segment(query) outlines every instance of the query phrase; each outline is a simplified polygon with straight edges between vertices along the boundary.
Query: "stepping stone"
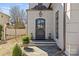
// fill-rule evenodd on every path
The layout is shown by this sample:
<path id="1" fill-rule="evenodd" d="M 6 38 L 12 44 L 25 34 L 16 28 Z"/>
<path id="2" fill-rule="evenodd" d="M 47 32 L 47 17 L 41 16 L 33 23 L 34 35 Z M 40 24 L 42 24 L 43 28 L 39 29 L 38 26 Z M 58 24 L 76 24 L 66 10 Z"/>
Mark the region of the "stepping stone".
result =
<path id="1" fill-rule="evenodd" d="M 29 46 L 31 47 L 27 47 L 34 50 L 35 51 L 27 51 L 27 49 L 26 50 L 22 48 L 22 52 L 23 50 L 24 55 L 29 56 L 48 56 L 48 54 L 46 52 L 39 48 L 35 46 Z"/>

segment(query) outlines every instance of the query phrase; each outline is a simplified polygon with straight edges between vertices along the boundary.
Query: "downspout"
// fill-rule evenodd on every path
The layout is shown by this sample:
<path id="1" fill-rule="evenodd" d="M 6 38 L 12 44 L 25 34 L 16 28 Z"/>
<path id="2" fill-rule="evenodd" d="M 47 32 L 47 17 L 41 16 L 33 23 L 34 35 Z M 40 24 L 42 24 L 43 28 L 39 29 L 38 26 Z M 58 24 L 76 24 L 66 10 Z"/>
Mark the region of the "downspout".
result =
<path id="1" fill-rule="evenodd" d="M 66 13 L 65 10 L 66 12 L 66 5 L 67 4 L 63 3 L 63 50 L 60 52 L 65 54 L 66 46 L 66 15 L 65 17 Z"/>
<path id="2" fill-rule="evenodd" d="M 66 15 L 65 17 L 66 13 L 66 3 L 63 3 L 64 7 L 63 5 L 63 50 L 60 52 L 66 55 L 65 53 L 66 47 Z"/>
<path id="3" fill-rule="evenodd" d="M 50 3 L 48 7 L 48 9 L 53 9 L 51 7 L 52 3 Z"/>
<path id="4" fill-rule="evenodd" d="M 63 53 L 65 51 L 66 47 L 66 19 L 65 16 L 66 18 L 65 13 L 65 9 L 66 11 L 65 6 L 66 8 L 65 3 L 62 4 L 64 4 L 63 15 Z"/>
<path id="5" fill-rule="evenodd" d="M 66 15 L 65 17 L 66 13 L 65 11 L 66 11 L 65 7 L 66 9 L 66 4 L 64 3 L 63 15 L 63 42 L 64 46 L 63 44 L 64 48 L 63 46 L 63 52 L 65 52 L 66 46 Z"/>

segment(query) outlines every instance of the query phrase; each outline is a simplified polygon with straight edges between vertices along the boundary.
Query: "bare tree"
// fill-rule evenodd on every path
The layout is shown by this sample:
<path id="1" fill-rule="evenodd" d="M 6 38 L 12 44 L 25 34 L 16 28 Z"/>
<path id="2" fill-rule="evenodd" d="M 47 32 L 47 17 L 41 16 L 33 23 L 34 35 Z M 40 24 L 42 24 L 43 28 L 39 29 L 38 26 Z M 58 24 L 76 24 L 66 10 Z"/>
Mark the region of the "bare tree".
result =
<path id="1" fill-rule="evenodd" d="M 26 16 L 24 10 L 22 10 L 17 6 L 13 6 L 12 8 L 11 6 L 10 13 L 12 19 L 10 20 L 14 20 L 14 22 L 18 23 L 18 22 L 22 24 L 24 22 L 22 21 L 26 19 Z"/>
<path id="2" fill-rule="evenodd" d="M 23 20 L 25 20 L 25 14 L 24 10 L 21 10 L 18 6 L 15 6 L 11 7 L 12 8 L 8 11 L 10 12 L 11 20 L 14 20 L 15 28 L 15 40 L 16 38 L 16 30 L 17 26 L 24 26 Z"/>

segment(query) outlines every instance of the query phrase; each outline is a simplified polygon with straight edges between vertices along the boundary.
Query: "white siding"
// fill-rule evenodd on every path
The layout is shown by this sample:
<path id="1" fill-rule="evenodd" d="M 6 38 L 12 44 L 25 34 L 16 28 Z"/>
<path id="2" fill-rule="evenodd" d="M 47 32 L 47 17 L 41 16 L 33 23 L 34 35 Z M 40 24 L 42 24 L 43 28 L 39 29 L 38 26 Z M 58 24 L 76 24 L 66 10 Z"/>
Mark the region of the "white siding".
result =
<path id="1" fill-rule="evenodd" d="M 65 17 L 66 15 L 66 48 L 65 53 L 68 55 L 70 55 L 70 39 L 69 41 L 70 34 L 69 36 L 70 28 L 70 3 L 67 3 L 66 6 L 66 12 L 65 10 L 66 14 Z"/>
<path id="2" fill-rule="evenodd" d="M 66 55 L 79 55 L 79 42 L 78 44 L 79 40 L 79 4 L 72 3 L 70 4 L 70 8 L 69 10 L 69 5 L 67 4 L 68 9 L 67 7 L 68 10 L 66 12 L 66 51 L 64 51 L 68 54 Z"/>
<path id="3" fill-rule="evenodd" d="M 70 54 L 73 55 L 79 55 L 79 4 L 75 3 L 71 3 L 71 7 L 70 20 L 69 25 L 70 23 L 70 31 L 68 33 L 68 38 L 70 45 Z"/>

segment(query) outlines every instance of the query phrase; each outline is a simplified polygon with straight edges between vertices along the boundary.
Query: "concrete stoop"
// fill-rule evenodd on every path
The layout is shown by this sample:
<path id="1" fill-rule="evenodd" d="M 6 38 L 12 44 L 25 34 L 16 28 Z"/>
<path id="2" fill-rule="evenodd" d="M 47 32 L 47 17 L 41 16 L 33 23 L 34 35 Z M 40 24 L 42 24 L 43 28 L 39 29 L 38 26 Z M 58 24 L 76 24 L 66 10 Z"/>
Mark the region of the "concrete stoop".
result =
<path id="1" fill-rule="evenodd" d="M 22 47 L 22 49 L 25 56 L 65 56 L 63 52 L 62 54 L 61 51 L 58 47 L 56 43 L 57 42 L 45 42 L 43 41 L 44 42 L 40 41 L 35 42 L 37 41 L 32 41 L 31 43 L 30 41 L 29 48 L 24 50 Z M 33 51 L 29 51 L 31 52 L 27 51 L 31 49 L 31 50 L 35 50 Z"/>
<path id="2" fill-rule="evenodd" d="M 25 49 L 22 48 L 22 49 L 24 56 L 66 56 L 62 53 L 61 52 L 56 46 L 29 46 L 29 48 Z M 28 49 L 29 49 L 29 50 L 28 51 Z M 32 52 L 32 50 L 33 50 L 33 51 Z"/>
<path id="3" fill-rule="evenodd" d="M 59 51 L 54 55 L 57 56 L 68 56 L 66 54 L 60 51 Z"/>
<path id="4" fill-rule="evenodd" d="M 31 46 L 51 46 L 56 45 L 56 42 L 32 42 L 28 45 Z"/>

